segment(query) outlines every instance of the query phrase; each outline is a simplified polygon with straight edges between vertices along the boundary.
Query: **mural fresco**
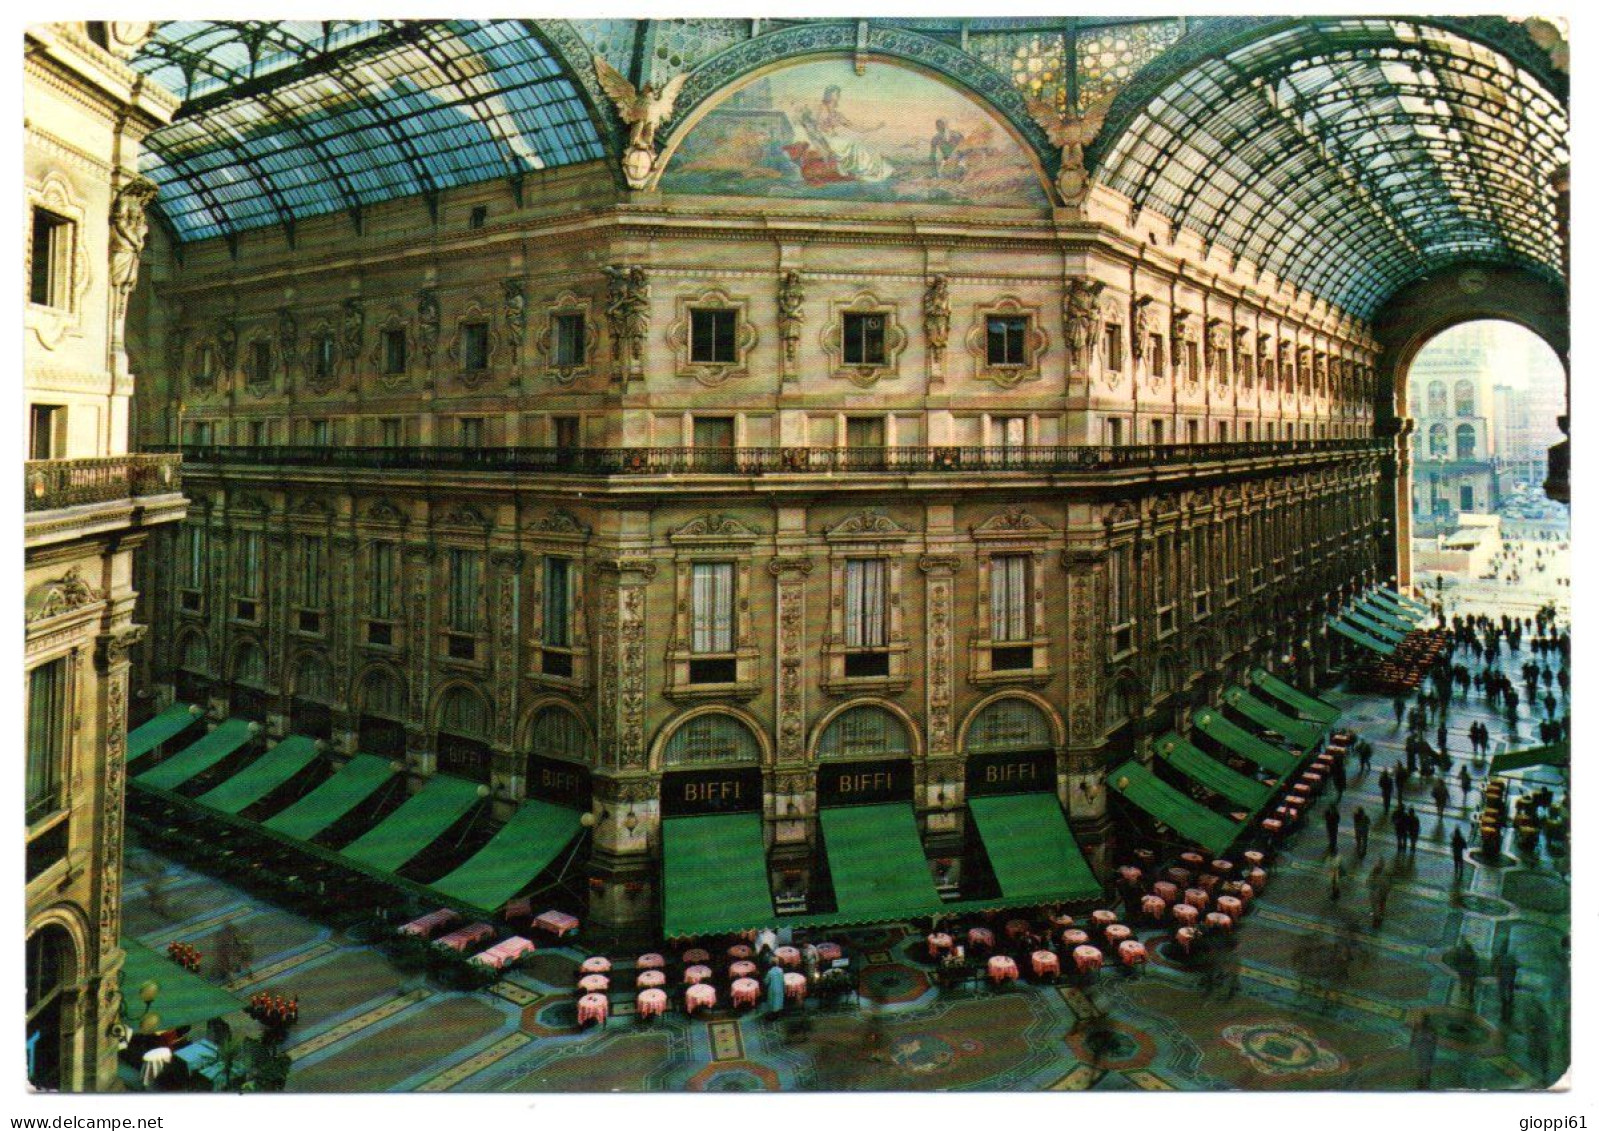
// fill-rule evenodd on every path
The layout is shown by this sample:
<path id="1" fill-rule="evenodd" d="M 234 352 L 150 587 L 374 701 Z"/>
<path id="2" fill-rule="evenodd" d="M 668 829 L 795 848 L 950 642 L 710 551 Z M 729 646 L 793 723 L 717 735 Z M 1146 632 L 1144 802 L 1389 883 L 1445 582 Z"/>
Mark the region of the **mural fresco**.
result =
<path id="1" fill-rule="evenodd" d="M 873 63 L 859 76 L 847 60 L 804 63 L 757 79 L 724 97 L 683 139 L 661 180 L 662 191 L 807 199 L 945 203 L 1041 208 L 1049 204 L 1028 153 L 990 113 L 969 97 L 925 75 L 899 67 Z"/>

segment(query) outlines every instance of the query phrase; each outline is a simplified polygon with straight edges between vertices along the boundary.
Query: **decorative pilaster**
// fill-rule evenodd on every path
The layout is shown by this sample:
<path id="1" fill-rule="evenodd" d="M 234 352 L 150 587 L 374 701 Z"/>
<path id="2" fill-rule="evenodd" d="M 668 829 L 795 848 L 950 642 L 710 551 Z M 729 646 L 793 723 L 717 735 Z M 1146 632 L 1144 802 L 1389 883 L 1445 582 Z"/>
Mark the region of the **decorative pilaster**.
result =
<path id="1" fill-rule="evenodd" d="M 332 602 L 329 611 L 332 622 L 329 629 L 332 675 L 338 701 L 347 702 L 350 683 L 353 642 L 359 619 L 355 614 L 356 604 L 354 597 L 356 581 L 357 545 L 355 538 L 341 534 L 331 540 L 334 557 L 332 576 Z"/>
<path id="2" fill-rule="evenodd" d="M 517 665 L 520 584 L 520 574 L 524 561 L 523 553 L 513 550 L 495 550 L 490 553 L 490 562 L 497 576 L 497 594 L 494 606 L 493 681 L 495 700 L 495 722 L 494 745 L 508 751 L 513 746 L 516 717 Z"/>
<path id="3" fill-rule="evenodd" d="M 258 615 L 266 624 L 266 689 L 276 696 L 285 685 L 285 623 L 291 611 L 286 589 L 288 578 L 286 559 L 288 548 L 288 538 L 282 531 L 268 531 L 263 538 L 265 549 Z"/>
<path id="4" fill-rule="evenodd" d="M 426 545 L 408 545 L 404 552 L 406 571 L 406 588 L 410 596 L 407 605 L 408 626 L 406 645 L 413 662 L 409 665 L 410 685 L 409 721 L 413 730 L 425 730 L 433 647 L 431 628 L 430 604 L 432 548 Z"/>
<path id="5" fill-rule="evenodd" d="M 599 704 L 601 759 L 617 769 L 643 769 L 647 763 L 644 727 L 645 689 L 645 586 L 656 574 L 656 565 L 647 558 L 622 557 L 598 562 L 601 589 L 599 637 Z"/>
<path id="6" fill-rule="evenodd" d="M 813 569 L 810 557 L 774 557 L 768 564 L 768 570 L 776 580 L 776 703 L 778 726 L 777 759 L 779 763 L 798 763 L 804 760 L 805 716 L 805 627 L 804 598 L 805 581 Z"/>
<path id="7" fill-rule="evenodd" d="M 953 757 L 956 753 L 952 719 L 954 656 L 953 595 L 955 574 L 961 562 L 956 556 L 928 554 L 919 559 L 918 566 L 927 578 L 925 590 L 927 636 L 925 646 L 927 669 L 926 687 L 927 705 L 927 758 L 934 759 Z"/>
<path id="8" fill-rule="evenodd" d="M 104 727 L 101 736 L 105 762 L 102 802 L 98 874 L 99 894 L 99 929 L 98 952 L 102 960 L 116 948 L 120 932 L 121 894 L 125 788 L 128 649 L 144 637 L 145 627 L 124 623 L 120 628 L 97 639 L 96 662 L 99 694 L 98 715 Z"/>

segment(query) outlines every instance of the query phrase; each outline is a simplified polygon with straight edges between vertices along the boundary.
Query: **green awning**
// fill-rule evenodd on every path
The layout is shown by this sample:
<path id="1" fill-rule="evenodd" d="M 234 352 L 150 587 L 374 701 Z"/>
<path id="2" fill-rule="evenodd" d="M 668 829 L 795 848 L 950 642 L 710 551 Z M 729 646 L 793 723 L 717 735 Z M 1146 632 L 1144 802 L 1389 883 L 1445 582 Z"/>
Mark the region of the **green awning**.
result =
<path id="1" fill-rule="evenodd" d="M 1395 650 L 1393 646 L 1377 639 L 1365 632 L 1338 618 L 1328 617 L 1326 624 L 1333 630 L 1348 639 L 1384 657 L 1391 656 Z"/>
<path id="2" fill-rule="evenodd" d="M 1562 767 L 1569 767 L 1569 743 L 1559 743 L 1507 752 L 1491 759 L 1490 774 L 1497 774 L 1544 765 Z"/>
<path id="3" fill-rule="evenodd" d="M 1343 611 L 1342 616 L 1352 626 L 1367 634 L 1396 646 L 1404 641 L 1407 633 L 1373 617 L 1356 608 L 1351 607 Z"/>
<path id="4" fill-rule="evenodd" d="M 944 905 L 932 880 L 912 807 L 907 801 L 884 804 L 821 809 L 820 818 L 838 911 L 832 921 L 838 924 L 895 921 L 940 913 Z"/>
<path id="5" fill-rule="evenodd" d="M 214 766 L 249 742 L 254 737 L 253 724 L 244 719 L 227 719 L 207 735 L 170 758 L 133 779 L 138 784 L 168 791 L 173 790 Z"/>
<path id="6" fill-rule="evenodd" d="M 1415 629 L 1417 622 L 1415 618 L 1406 613 L 1386 607 L 1375 601 L 1358 601 L 1351 604 L 1344 612 L 1354 613 L 1405 636 Z"/>
<path id="7" fill-rule="evenodd" d="M 1293 772 L 1300 762 L 1293 754 L 1235 724 L 1215 709 L 1206 707 L 1196 712 L 1193 717 L 1194 725 L 1212 739 L 1271 774 L 1282 776 Z"/>
<path id="8" fill-rule="evenodd" d="M 1402 608 L 1407 609 L 1421 616 L 1427 616 L 1431 614 L 1431 609 L 1426 603 L 1407 596 L 1390 587 L 1379 586 L 1370 591 L 1380 598 L 1386 599 Z"/>
<path id="9" fill-rule="evenodd" d="M 130 763 L 148 753 L 194 724 L 203 716 L 203 712 L 186 704 L 175 704 L 128 733 L 125 746 L 125 760 Z"/>
<path id="10" fill-rule="evenodd" d="M 337 772 L 306 795 L 263 822 L 265 828 L 292 838 L 308 841 L 351 811 L 389 781 L 395 772 L 390 760 L 358 753 Z"/>
<path id="11" fill-rule="evenodd" d="M 278 743 L 237 773 L 196 799 L 200 804 L 228 813 L 237 814 L 288 781 L 312 762 L 318 755 L 315 741 L 305 736 L 291 736 Z"/>
<path id="12" fill-rule="evenodd" d="M 666 818 L 662 823 L 663 897 L 663 934 L 671 939 L 738 932 L 774 923 L 776 919 L 767 872 L 763 822 L 760 813 L 736 813 Z"/>
<path id="13" fill-rule="evenodd" d="M 1303 691 L 1261 668 L 1253 668 L 1248 676 L 1255 685 L 1298 713 L 1302 717 L 1309 718 L 1330 726 L 1338 720 L 1342 713 L 1339 708 Z"/>
<path id="14" fill-rule="evenodd" d="M 969 806 L 1005 900 L 1024 904 L 1057 902 L 1095 898 L 1103 891 L 1083 856 L 1068 825 L 1055 793 L 1042 792 L 970 798 Z"/>
<path id="15" fill-rule="evenodd" d="M 1273 793 L 1272 788 L 1252 778 L 1239 773 L 1175 734 L 1168 734 L 1156 740 L 1154 746 L 1156 754 L 1185 776 L 1236 805 L 1243 807 L 1252 815 L 1269 801 Z"/>
<path id="16" fill-rule="evenodd" d="M 1327 728 L 1319 723 L 1313 723 L 1293 718 L 1277 710 L 1249 693 L 1245 689 L 1234 686 L 1223 692 L 1223 701 L 1237 710 L 1252 722 L 1267 730 L 1282 734 L 1291 744 L 1307 749 L 1312 747 L 1322 739 Z"/>
<path id="17" fill-rule="evenodd" d="M 579 811 L 531 798 L 523 803 L 499 831 L 471 858 L 430 887 L 444 896 L 464 903 L 493 914 L 548 867 L 560 851 L 576 837 L 581 828 Z"/>
<path id="18" fill-rule="evenodd" d="M 120 942 L 127 956 L 121 972 L 122 993 L 127 1005 L 130 1024 L 136 1029 L 145 1007 L 138 994 L 140 987 L 151 980 L 158 984 L 158 992 L 149 1009 L 159 1017 L 160 1031 L 190 1026 L 201 1026 L 212 1020 L 244 1009 L 245 1003 L 220 987 L 209 982 L 134 939 L 124 937 Z"/>
<path id="19" fill-rule="evenodd" d="M 1219 815 L 1163 782 L 1138 761 L 1131 760 L 1111 772 L 1108 779 L 1111 787 L 1158 822 L 1169 827 L 1180 837 L 1218 855 L 1225 853 L 1245 826 Z"/>
<path id="20" fill-rule="evenodd" d="M 445 775 L 434 775 L 425 785 L 378 824 L 342 850 L 340 855 L 369 869 L 392 873 L 419 854 L 479 802 L 478 783 Z"/>

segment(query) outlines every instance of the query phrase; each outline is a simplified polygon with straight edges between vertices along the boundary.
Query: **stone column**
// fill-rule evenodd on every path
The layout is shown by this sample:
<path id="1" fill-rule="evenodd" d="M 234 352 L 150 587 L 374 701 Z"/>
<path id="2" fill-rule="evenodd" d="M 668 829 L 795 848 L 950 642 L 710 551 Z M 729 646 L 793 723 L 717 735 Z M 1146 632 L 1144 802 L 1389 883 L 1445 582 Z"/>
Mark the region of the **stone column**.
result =
<path id="1" fill-rule="evenodd" d="M 93 881 L 87 912 L 98 920 L 98 935 L 88 941 L 96 953 L 86 957 L 91 983 L 83 987 L 81 1006 L 83 1037 L 82 1083 L 100 1092 L 115 1088 L 118 1049 L 103 1030 L 120 1012 L 119 974 L 124 954 L 119 947 L 122 886 L 125 800 L 126 722 L 129 663 L 127 650 L 143 638 L 146 630 L 123 617 L 114 620 L 112 630 L 98 637 L 95 660 L 98 678 L 96 714 L 103 724 L 100 744 L 104 760 Z"/>
<path id="2" fill-rule="evenodd" d="M 809 555 L 776 556 L 768 562 L 768 571 L 775 580 L 775 688 L 777 731 L 776 764 L 765 795 L 766 815 L 773 830 L 771 865 L 774 873 L 797 876 L 797 882 L 774 885 L 793 894 L 807 892 L 810 887 L 815 806 L 813 774 L 806 768 L 807 658 L 805 587 L 814 565 Z M 798 517 L 803 531 L 803 511 Z"/>
<path id="3" fill-rule="evenodd" d="M 431 607 L 433 547 L 423 544 L 406 545 L 403 553 L 407 599 L 406 649 L 409 659 L 408 749 L 407 760 L 413 773 L 431 774 L 435 769 L 434 753 L 431 747 L 428 707 L 434 643 Z"/>
<path id="4" fill-rule="evenodd" d="M 1066 744 L 1058 760 L 1057 788 L 1076 839 L 1097 875 L 1106 877 L 1112 860 L 1112 832 L 1105 781 L 1109 765 L 1099 706 L 1104 694 L 1102 673 L 1108 628 L 1105 618 L 1103 527 L 1098 524 L 1090 508 L 1074 508 L 1061 561 L 1065 573 L 1067 662 Z"/>
<path id="5" fill-rule="evenodd" d="M 494 729 L 490 737 L 493 762 L 498 763 L 500 772 L 491 774 L 492 785 L 510 790 L 516 777 L 515 736 L 518 710 L 520 595 L 521 572 L 525 557 L 518 549 L 498 548 L 490 551 L 492 608 L 490 612 L 492 661 L 492 684 L 494 700 Z M 510 804 L 496 803 L 501 817 L 509 817 Z"/>
<path id="6" fill-rule="evenodd" d="M 286 560 L 290 541 L 282 530 L 273 530 L 265 533 L 263 539 L 264 550 L 258 615 L 266 626 L 265 647 L 266 692 L 269 700 L 265 721 L 266 734 L 272 738 L 283 738 L 288 732 L 289 722 L 284 693 L 288 682 L 286 668 L 285 626 L 293 611 L 286 588 L 289 574 Z"/>
<path id="7" fill-rule="evenodd" d="M 358 548 L 357 540 L 351 535 L 337 535 L 329 542 L 333 553 L 330 606 L 328 610 L 333 694 L 336 704 L 332 714 L 332 746 L 337 752 L 354 754 L 357 746 L 356 720 L 351 709 L 352 694 L 351 681 L 352 657 L 361 622 L 356 601 Z"/>

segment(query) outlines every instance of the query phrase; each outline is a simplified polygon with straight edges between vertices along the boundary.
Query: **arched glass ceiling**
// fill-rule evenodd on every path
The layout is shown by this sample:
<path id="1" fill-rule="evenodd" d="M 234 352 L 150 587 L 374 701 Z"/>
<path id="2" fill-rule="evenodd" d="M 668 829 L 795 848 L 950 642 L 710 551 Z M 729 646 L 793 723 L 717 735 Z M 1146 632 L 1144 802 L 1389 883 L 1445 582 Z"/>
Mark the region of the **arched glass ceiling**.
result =
<path id="1" fill-rule="evenodd" d="M 1370 318 L 1385 298 L 1406 283 L 1444 265 L 1469 260 L 1515 264 L 1558 279 L 1562 262 L 1550 176 L 1568 160 L 1566 108 L 1540 82 L 1498 53 L 1450 32 L 1395 20 L 1312 20 L 1195 64 L 1156 96 L 1117 138 L 1097 170 L 1100 181 L 1215 244 L 1359 317 Z"/>
<path id="2" fill-rule="evenodd" d="M 358 216 L 366 205 L 413 195 L 434 198 L 440 189 L 600 158 L 603 144 L 575 82 L 522 21 L 433 21 L 404 23 L 166 23 L 134 61 L 135 67 L 190 99 L 175 122 L 149 135 L 143 170 L 161 189 L 158 207 L 180 240 L 191 241 L 261 227 L 344 210 Z"/>

